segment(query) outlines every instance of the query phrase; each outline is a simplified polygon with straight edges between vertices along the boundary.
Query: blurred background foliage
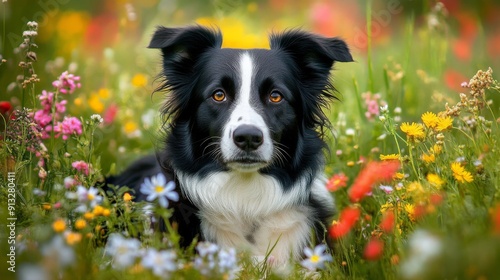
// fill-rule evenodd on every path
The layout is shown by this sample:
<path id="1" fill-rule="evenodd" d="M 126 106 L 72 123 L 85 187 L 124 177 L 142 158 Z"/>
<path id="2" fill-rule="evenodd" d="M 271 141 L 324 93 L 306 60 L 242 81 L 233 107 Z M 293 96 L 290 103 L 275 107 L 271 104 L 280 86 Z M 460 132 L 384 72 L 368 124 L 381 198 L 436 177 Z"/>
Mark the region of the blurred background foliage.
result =
<path id="1" fill-rule="evenodd" d="M 82 77 L 82 90 L 71 99 L 70 114 L 88 117 L 95 112 L 108 117 L 108 121 L 101 131 L 99 147 L 102 152 L 104 173 L 108 172 L 110 164 L 117 162 L 119 170 L 138 154 L 151 150 L 156 143 L 155 113 L 162 100 L 162 94 L 152 94 L 160 64 L 158 52 L 145 48 L 156 25 L 179 26 L 195 23 L 220 27 L 224 36 L 224 47 L 247 48 L 268 48 L 268 33 L 293 28 L 301 28 L 327 36 L 340 36 L 348 42 L 355 58 L 356 63 L 337 65 L 334 74 L 341 101 L 333 106 L 332 120 L 336 120 L 338 112 L 345 112 L 347 122 L 353 124 L 365 119 L 360 104 L 361 92 L 381 93 L 391 108 L 400 106 L 405 120 L 417 119 L 425 110 L 441 110 L 443 102 L 457 100 L 461 82 L 467 81 L 477 69 L 496 68 L 500 65 L 500 4 L 496 1 L 463 1 L 445 0 L 439 9 L 435 1 L 400 1 L 396 0 L 350 1 L 319 0 L 313 1 L 271 0 L 261 1 L 239 0 L 184 1 L 176 0 L 98 0 L 85 1 L 64 0 L 7 0 L 0 4 L 0 13 L 4 30 L 0 39 L 0 53 L 6 61 L 0 68 L 0 101 L 9 101 L 15 107 L 20 105 L 19 90 L 16 80 L 21 71 L 17 64 L 21 60 L 18 48 L 27 21 L 39 22 L 37 42 L 37 61 L 33 67 L 41 80 L 36 89 L 48 88 L 56 76 L 67 69 Z M 367 21 L 371 24 L 371 41 L 368 40 Z M 366 152 L 370 149 L 371 145 L 364 145 Z"/>

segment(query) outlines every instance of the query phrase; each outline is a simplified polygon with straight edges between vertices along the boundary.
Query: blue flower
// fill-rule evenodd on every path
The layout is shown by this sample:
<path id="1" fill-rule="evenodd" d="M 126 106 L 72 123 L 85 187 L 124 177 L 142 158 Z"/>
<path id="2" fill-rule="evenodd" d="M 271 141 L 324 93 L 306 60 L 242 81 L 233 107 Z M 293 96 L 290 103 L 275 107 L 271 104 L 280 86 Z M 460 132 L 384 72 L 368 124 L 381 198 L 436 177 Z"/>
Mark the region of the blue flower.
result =
<path id="1" fill-rule="evenodd" d="M 304 250 L 304 254 L 305 254 L 307 258 L 302 261 L 301 260 L 301 265 L 308 269 L 312 271 L 314 271 L 319 268 L 322 269 L 325 267 L 325 262 L 329 262 L 332 261 L 332 256 L 325 252 L 326 250 L 326 245 L 322 244 L 316 246 L 313 250 L 309 248 L 305 248 Z"/>
<path id="2" fill-rule="evenodd" d="M 145 180 L 141 185 L 140 191 L 147 196 L 146 201 L 152 201 L 158 199 L 160 205 L 164 208 L 168 208 L 168 200 L 174 201 L 178 201 L 179 197 L 178 193 L 174 190 L 175 188 L 175 183 L 172 181 L 168 182 L 163 174 L 159 173 L 158 175 L 151 177 L 151 179 L 147 178 Z"/>

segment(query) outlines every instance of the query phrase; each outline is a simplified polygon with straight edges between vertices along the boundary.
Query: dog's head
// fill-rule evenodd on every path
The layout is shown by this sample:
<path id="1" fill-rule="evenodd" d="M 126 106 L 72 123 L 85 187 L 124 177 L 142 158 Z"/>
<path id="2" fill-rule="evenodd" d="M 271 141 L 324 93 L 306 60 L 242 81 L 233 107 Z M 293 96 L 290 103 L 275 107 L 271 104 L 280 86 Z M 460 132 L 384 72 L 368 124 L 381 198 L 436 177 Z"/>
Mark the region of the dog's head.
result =
<path id="1" fill-rule="evenodd" d="M 345 42 L 337 38 L 327 38 L 297 30 L 292 30 L 270 36 L 270 49 L 253 49 L 249 50 L 222 48 L 222 36 L 219 31 L 199 26 L 181 28 L 158 27 L 148 47 L 161 49 L 163 56 L 163 71 L 161 75 L 165 79 L 159 88 L 170 91 L 163 113 L 169 117 L 170 129 L 167 144 L 176 168 L 195 170 L 200 162 L 205 168 L 208 162 L 219 168 L 248 172 L 260 170 L 268 170 L 273 167 L 298 166 L 323 147 L 320 129 L 328 122 L 321 109 L 328 99 L 335 97 L 331 94 L 330 70 L 335 61 L 346 62 L 353 60 Z"/>

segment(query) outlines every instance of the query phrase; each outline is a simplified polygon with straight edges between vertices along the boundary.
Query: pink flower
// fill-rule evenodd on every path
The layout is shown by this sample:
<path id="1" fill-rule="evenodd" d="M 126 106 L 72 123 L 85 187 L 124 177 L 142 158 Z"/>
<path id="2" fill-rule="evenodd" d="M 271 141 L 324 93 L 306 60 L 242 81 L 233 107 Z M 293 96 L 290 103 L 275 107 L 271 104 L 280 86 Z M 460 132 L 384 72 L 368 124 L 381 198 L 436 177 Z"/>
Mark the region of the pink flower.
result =
<path id="1" fill-rule="evenodd" d="M 56 110 L 59 113 L 63 113 L 67 110 L 66 109 L 67 100 L 62 100 L 62 101 L 55 104 Z"/>
<path id="2" fill-rule="evenodd" d="M 79 76 L 74 76 L 73 74 L 69 74 L 68 71 L 64 71 L 58 79 L 51 84 L 62 93 L 65 94 L 69 94 L 73 93 L 76 88 L 80 88 L 81 87 L 80 78 Z"/>
<path id="3" fill-rule="evenodd" d="M 43 89 L 42 93 L 39 98 L 40 102 L 43 107 L 43 110 L 50 112 L 53 102 L 54 98 L 54 94 L 52 92 L 48 92 L 44 90 Z"/>
<path id="4" fill-rule="evenodd" d="M 63 140 L 67 140 L 69 137 L 69 135 L 76 134 L 80 135 L 82 132 L 82 125 L 79 119 L 75 117 L 65 117 L 61 125 L 63 136 L 62 135 Z"/>
<path id="5" fill-rule="evenodd" d="M 106 110 L 104 114 L 104 123 L 108 125 L 112 123 L 113 123 L 114 120 L 116 116 L 118 110 L 118 106 L 115 104 L 111 104 Z"/>
<path id="6" fill-rule="evenodd" d="M 72 167 L 81 172 L 87 176 L 88 176 L 89 172 L 89 164 L 81 160 L 80 161 L 76 161 L 72 163 Z"/>
<path id="7" fill-rule="evenodd" d="M 52 117 L 49 111 L 43 110 L 37 110 L 39 111 L 35 112 L 34 117 L 35 122 L 41 127 L 44 128 L 48 125 L 49 125 L 52 120 Z"/>

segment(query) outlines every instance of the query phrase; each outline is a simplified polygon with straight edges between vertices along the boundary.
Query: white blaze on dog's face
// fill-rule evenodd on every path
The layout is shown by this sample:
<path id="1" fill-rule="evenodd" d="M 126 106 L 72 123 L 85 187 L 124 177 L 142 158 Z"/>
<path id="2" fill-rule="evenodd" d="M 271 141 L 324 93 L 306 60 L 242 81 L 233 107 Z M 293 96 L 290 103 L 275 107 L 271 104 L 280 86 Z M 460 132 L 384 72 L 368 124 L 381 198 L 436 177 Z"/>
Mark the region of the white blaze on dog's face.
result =
<path id="1" fill-rule="evenodd" d="M 237 91 L 235 97 L 235 101 L 227 123 L 224 127 L 222 133 L 221 146 L 221 150 L 223 161 L 227 163 L 228 167 L 243 172 L 250 172 L 255 171 L 265 166 L 271 161 L 273 152 L 273 145 L 269 129 L 263 117 L 252 104 L 252 91 L 257 90 L 253 82 L 255 70 L 255 66 L 250 54 L 245 52 L 240 55 L 238 74 L 240 81 L 240 87 Z"/>

